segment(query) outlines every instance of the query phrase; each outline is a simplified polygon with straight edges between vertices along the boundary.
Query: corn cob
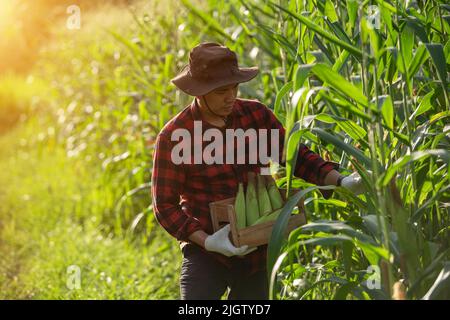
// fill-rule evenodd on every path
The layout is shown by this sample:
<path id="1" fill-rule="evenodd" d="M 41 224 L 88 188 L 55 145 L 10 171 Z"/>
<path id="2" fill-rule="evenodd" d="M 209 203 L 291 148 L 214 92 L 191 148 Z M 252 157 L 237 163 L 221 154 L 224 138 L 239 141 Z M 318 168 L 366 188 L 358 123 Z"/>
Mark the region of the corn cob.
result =
<path id="1" fill-rule="evenodd" d="M 273 211 L 282 207 L 284 203 L 278 188 L 275 181 L 271 175 L 267 175 L 266 178 L 267 188 Z"/>
<path id="2" fill-rule="evenodd" d="M 234 206 L 236 215 L 237 227 L 238 229 L 245 228 L 246 226 L 246 212 L 245 197 L 242 183 L 239 183 L 238 192 L 235 199 L 235 203 Z"/>
<path id="3" fill-rule="evenodd" d="M 281 212 L 282 210 L 282 208 L 280 208 L 271 213 L 267 215 L 265 215 L 259 218 L 254 224 L 254 225 L 265 222 L 272 221 L 276 220 Z"/>
<path id="4" fill-rule="evenodd" d="M 273 211 L 272 208 L 269 196 L 265 185 L 265 181 L 264 177 L 258 174 L 257 176 L 258 178 L 258 184 L 257 189 L 258 193 L 259 213 L 260 217 L 270 213 Z"/>
<path id="5" fill-rule="evenodd" d="M 255 181 L 255 173 L 253 172 L 248 172 L 248 181 L 246 193 L 246 218 L 247 226 L 250 226 L 254 224 L 259 218 L 260 217 L 259 212 L 259 207 L 256 190 Z"/>

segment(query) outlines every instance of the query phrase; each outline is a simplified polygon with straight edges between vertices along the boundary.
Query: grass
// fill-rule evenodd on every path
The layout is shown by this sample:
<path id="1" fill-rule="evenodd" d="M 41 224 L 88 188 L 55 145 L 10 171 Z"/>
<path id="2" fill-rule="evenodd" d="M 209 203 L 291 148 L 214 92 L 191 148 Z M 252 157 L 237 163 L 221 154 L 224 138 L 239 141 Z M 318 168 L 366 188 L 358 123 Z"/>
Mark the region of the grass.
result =
<path id="1" fill-rule="evenodd" d="M 116 237 L 104 230 L 100 218 L 102 208 L 94 208 L 88 200 L 92 194 L 97 192 L 103 187 L 96 182 L 95 168 L 89 167 L 81 160 L 68 159 L 60 147 L 42 142 L 35 148 L 30 149 L 10 142 L 17 141 L 24 143 L 30 138 L 29 133 L 37 129 L 28 124 L 27 131 L 21 128 L 11 131 L 0 139 L 2 153 L 0 164 L 1 182 L 9 188 L 3 188 L 1 196 L 1 233 L 0 252 L 2 259 L 0 266 L 0 297 L 6 299 L 178 299 L 178 274 L 180 265 L 179 250 L 176 242 L 159 229 L 155 229 L 154 240 L 149 243 L 145 237 L 130 236 Z M 81 289 L 71 291 L 66 285 L 68 277 L 67 268 L 73 264 L 81 268 Z M 80 215 L 84 217 L 83 222 L 79 220 Z"/>
<path id="2" fill-rule="evenodd" d="M 38 113 L 48 112 L 45 107 L 48 102 L 45 98 L 45 93 L 48 88 L 45 82 L 40 79 L 36 79 L 31 76 L 27 77 L 10 73 L 0 74 L 0 134 L 6 132 L 19 122 L 24 122 L 30 117 L 34 116 Z"/>

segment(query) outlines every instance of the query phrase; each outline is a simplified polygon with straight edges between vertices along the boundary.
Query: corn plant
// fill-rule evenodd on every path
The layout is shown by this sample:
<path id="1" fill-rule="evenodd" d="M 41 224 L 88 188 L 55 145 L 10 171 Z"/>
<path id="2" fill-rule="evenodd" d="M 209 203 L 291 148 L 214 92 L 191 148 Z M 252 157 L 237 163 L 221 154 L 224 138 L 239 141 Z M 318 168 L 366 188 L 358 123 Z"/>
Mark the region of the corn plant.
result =
<path id="1" fill-rule="evenodd" d="M 281 185 L 304 188 L 285 205 L 274 229 L 269 247 L 268 264 L 272 298 L 296 298 L 417 299 L 448 298 L 449 246 L 448 207 L 449 185 L 449 115 L 448 70 L 450 45 L 448 41 L 449 23 L 449 6 L 442 1 L 333 1 L 329 0 L 275 1 L 231 1 L 220 8 L 227 18 L 214 18 L 216 9 L 194 10 L 188 1 L 184 0 L 185 5 L 191 9 L 194 16 L 210 25 L 209 36 L 214 35 L 252 62 L 255 52 L 260 52 L 258 62 L 263 71 L 257 91 L 246 88 L 246 93 L 268 101 L 278 119 L 285 125 L 288 133 L 285 144 L 286 160 L 286 176 L 277 182 Z M 343 172 L 359 171 L 367 191 L 358 198 L 341 188 L 313 186 L 292 177 L 296 152 L 300 142 L 306 143 L 326 158 L 338 162 Z M 311 223 L 292 232 L 287 242 L 281 240 L 288 218 L 300 197 L 304 197 Z M 318 189 L 335 189 L 335 197 L 326 201 L 317 193 Z"/>

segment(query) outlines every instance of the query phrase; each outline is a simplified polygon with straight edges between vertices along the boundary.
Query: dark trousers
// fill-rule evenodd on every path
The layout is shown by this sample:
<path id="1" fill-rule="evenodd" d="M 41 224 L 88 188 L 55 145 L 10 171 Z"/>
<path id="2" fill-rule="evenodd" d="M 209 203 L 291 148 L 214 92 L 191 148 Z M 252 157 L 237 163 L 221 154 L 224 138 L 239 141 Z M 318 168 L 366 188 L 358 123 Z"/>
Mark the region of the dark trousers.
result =
<path id="1" fill-rule="evenodd" d="M 182 248 L 183 257 L 180 280 L 180 291 L 182 300 L 220 300 L 228 288 L 230 289 L 228 296 L 229 300 L 268 300 L 268 283 L 265 269 L 250 276 L 245 275 L 245 268 L 240 267 L 239 263 L 236 263 L 231 270 L 193 244 L 187 244 Z"/>

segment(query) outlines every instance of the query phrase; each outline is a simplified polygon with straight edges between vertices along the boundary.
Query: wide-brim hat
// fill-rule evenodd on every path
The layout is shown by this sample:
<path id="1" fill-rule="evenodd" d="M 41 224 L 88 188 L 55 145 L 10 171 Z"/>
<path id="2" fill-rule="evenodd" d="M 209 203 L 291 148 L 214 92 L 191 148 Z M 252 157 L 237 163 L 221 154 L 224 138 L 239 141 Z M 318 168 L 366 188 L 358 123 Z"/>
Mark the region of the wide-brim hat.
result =
<path id="1" fill-rule="evenodd" d="M 202 96 L 217 88 L 236 83 L 241 83 L 246 82 L 254 78 L 259 72 L 258 67 L 239 67 L 237 57 L 235 53 L 226 47 L 216 43 L 207 42 L 209 43 L 202 43 L 193 48 L 189 55 L 189 63 L 176 77 L 171 80 L 178 88 L 187 94 L 193 96 Z"/>

